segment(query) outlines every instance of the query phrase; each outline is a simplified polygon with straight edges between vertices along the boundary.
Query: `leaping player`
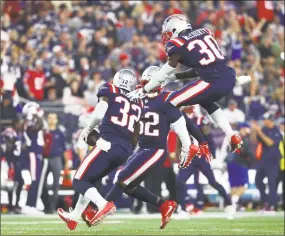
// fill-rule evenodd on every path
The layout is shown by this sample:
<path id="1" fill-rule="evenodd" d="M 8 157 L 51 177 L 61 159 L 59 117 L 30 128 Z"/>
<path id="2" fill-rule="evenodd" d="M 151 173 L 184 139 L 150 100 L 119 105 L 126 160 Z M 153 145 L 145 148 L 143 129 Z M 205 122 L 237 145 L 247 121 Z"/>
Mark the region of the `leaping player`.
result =
<path id="1" fill-rule="evenodd" d="M 226 60 L 220 50 L 216 41 L 209 30 L 204 28 L 193 30 L 191 25 L 186 17 L 180 14 L 176 14 L 168 17 L 164 22 L 162 28 L 162 39 L 165 44 L 166 51 L 169 57 L 168 62 L 164 64 L 158 72 L 152 76 L 152 80 L 143 87 L 130 92 L 127 96 L 132 99 L 144 97 L 144 95 L 168 80 L 196 78 L 200 75 L 200 79 L 189 83 L 182 88 L 171 93 L 166 100 L 167 106 L 170 108 L 174 106 L 177 107 L 199 104 L 208 112 L 211 117 L 225 133 L 231 144 L 231 148 L 233 152 L 240 148 L 242 144 L 242 140 L 239 135 L 234 132 L 225 116 L 220 108 L 215 102 L 227 95 L 235 87 L 236 75 L 235 70 L 226 64 Z M 178 63 L 193 69 L 180 73 L 174 74 Z"/>

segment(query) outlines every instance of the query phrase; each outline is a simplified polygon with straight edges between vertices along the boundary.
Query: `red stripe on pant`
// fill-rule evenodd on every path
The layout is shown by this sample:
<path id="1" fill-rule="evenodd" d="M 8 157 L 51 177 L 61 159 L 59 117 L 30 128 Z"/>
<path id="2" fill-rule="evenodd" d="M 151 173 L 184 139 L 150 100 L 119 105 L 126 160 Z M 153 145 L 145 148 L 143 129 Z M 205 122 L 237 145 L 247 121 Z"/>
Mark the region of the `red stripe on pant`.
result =
<path id="1" fill-rule="evenodd" d="M 99 155 L 102 151 L 100 149 L 97 154 L 90 160 L 89 161 L 88 165 L 85 168 L 83 172 L 78 179 L 81 180 L 82 178 L 83 177 L 90 166 Z M 88 161 L 88 157 L 94 152 L 97 147 L 95 146 L 86 157 L 81 163 L 80 165 L 77 169 L 76 173 L 74 175 L 74 179 L 78 173 L 78 172 L 82 166 L 84 162 Z"/>
<path id="2" fill-rule="evenodd" d="M 132 173 L 132 174 L 122 181 L 124 183 L 135 175 L 136 175 L 137 172 L 152 159 L 161 149 L 158 149 L 152 156 L 135 170 L 136 171 Z M 155 161 L 143 171 L 140 175 L 136 177 L 133 181 L 143 174 L 146 171 L 150 168 L 163 156 L 164 152 L 164 150 L 156 161 Z"/>
<path id="3" fill-rule="evenodd" d="M 196 93 L 184 100 L 178 103 L 177 106 L 181 105 L 180 104 L 190 100 L 191 99 L 195 97 L 203 92 L 208 89 L 211 85 L 210 83 L 208 86 Z"/>
<path id="4" fill-rule="evenodd" d="M 187 89 L 188 90 L 182 91 L 174 96 L 174 97 L 169 100 L 169 102 L 171 102 L 176 98 L 184 93 L 188 91 L 203 81 L 200 81 L 202 80 L 198 81 Z"/>

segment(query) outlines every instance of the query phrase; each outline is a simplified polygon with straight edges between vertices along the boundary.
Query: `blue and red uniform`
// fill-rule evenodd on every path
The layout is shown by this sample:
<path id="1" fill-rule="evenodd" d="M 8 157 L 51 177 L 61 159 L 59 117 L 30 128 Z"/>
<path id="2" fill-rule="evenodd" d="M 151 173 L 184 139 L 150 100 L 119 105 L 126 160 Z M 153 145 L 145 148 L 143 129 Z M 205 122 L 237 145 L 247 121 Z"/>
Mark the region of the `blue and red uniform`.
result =
<path id="1" fill-rule="evenodd" d="M 9 168 L 10 171 L 11 169 L 13 174 L 11 177 L 14 181 L 18 183 L 16 186 L 16 202 L 14 206 L 19 207 L 20 194 L 24 183 L 21 172 L 22 170 L 20 162 L 21 148 L 21 143 L 20 138 L 16 131 L 12 128 L 6 128 L 1 134 L 1 145 L 4 145 L 5 147 L 2 154 L 6 158 Z M 10 191 L 8 194 L 9 200 L 9 208 L 12 209 L 13 191 Z M 9 174 L 8 175 L 10 178 Z"/>
<path id="2" fill-rule="evenodd" d="M 44 177 L 42 172 L 43 164 L 43 154 L 44 140 L 43 123 L 42 118 L 38 117 L 39 116 L 35 116 L 30 120 L 26 120 L 24 130 L 24 134 L 25 142 L 27 146 L 27 150 L 29 155 L 29 164 L 32 183 L 28 192 L 27 202 L 26 205 L 32 207 L 36 207 L 37 199 L 41 196 L 43 185 L 44 187 L 44 180 L 43 182 Z"/>
<path id="3" fill-rule="evenodd" d="M 107 195 L 106 198 L 109 201 L 116 201 L 122 193 L 123 191 L 129 195 L 140 200 L 159 206 L 158 197 L 139 185 L 152 170 L 161 165 L 162 166 L 167 157 L 167 139 L 171 123 L 173 123 L 183 115 L 178 108 L 173 108 L 171 114 L 170 112 L 166 113 L 167 107 L 165 100 L 169 93 L 170 92 L 165 91 L 151 98 L 147 97 L 143 99 L 144 103 L 144 108 L 142 117 L 140 123 L 141 130 L 137 149 L 128 160 L 125 166 L 118 175 L 117 183 Z M 187 122 L 187 127 L 192 125 L 191 121 Z"/>
<path id="4" fill-rule="evenodd" d="M 112 83 L 103 84 L 97 94 L 98 98 L 103 97 L 108 97 L 108 109 L 101 123 L 100 130 L 100 138 L 111 143 L 111 147 L 107 152 L 102 150 L 95 146 L 81 163 L 74 176 L 73 185 L 77 191 L 83 194 L 91 187 L 93 187 L 94 182 L 102 178 L 125 162 L 131 154 L 133 149 L 132 142 L 134 131 L 134 124 L 139 121 L 142 112 L 143 104 L 141 100 L 131 102 L 125 95 L 127 92 L 114 86 Z"/>
<path id="5" fill-rule="evenodd" d="M 169 57 L 174 53 L 182 56 L 182 58 L 179 62 L 184 66 L 195 69 L 201 78 L 196 81 L 191 82 L 182 88 L 171 93 L 167 100 L 169 102 L 173 105 L 178 107 L 199 104 L 204 107 L 208 112 L 209 108 L 209 104 L 219 100 L 230 92 L 234 88 L 235 82 L 236 74 L 234 69 L 226 65 L 226 61 L 219 48 L 216 41 L 208 29 L 203 28 L 191 31 L 187 30 L 180 33 L 179 37 L 169 40 L 166 45 L 166 51 Z"/>
<path id="6" fill-rule="evenodd" d="M 209 184 L 218 191 L 218 192 L 224 199 L 226 205 L 232 205 L 231 199 L 225 190 L 223 186 L 216 181 L 211 165 L 207 162 L 205 158 L 201 157 L 202 158 L 195 157 L 192 161 L 190 166 L 185 169 L 180 169 L 177 177 L 178 185 L 180 192 L 180 202 L 183 209 L 188 203 L 192 203 L 192 199 L 188 198 L 187 190 L 186 185 L 187 180 L 194 174 L 194 181 L 197 191 L 197 197 L 195 207 L 201 209 L 203 208 L 204 200 L 203 188 L 201 184 L 199 184 L 199 174 L 200 170 L 205 176 L 208 180 Z M 212 135 L 208 136 L 204 135 L 205 139 L 211 144 L 210 147 L 211 153 L 215 155 L 215 145 L 212 139 Z M 203 117 L 199 117 L 196 122 L 200 129 L 209 122 Z"/>

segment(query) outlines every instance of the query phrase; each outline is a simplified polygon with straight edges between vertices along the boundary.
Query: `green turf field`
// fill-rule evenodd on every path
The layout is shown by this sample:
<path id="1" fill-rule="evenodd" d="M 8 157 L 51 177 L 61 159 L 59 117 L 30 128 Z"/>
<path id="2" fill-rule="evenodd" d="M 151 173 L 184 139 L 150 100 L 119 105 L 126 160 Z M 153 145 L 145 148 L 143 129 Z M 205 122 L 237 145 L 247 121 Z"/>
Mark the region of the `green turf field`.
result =
<path id="1" fill-rule="evenodd" d="M 1 235 L 284 235 L 284 217 L 281 213 L 275 216 L 253 216 L 249 217 L 245 216 L 239 217 L 233 220 L 228 220 L 222 217 L 218 217 L 210 218 L 206 216 L 200 218 L 182 219 L 175 217 L 163 231 L 159 229 L 160 220 L 159 217 L 152 219 L 144 219 L 147 217 L 132 216 L 128 218 L 124 217 L 121 218 L 117 213 L 116 217 L 110 217 L 104 221 L 104 223 L 96 227 L 87 228 L 85 224 L 81 222 L 75 231 L 69 231 L 63 222 L 55 216 L 47 217 L 35 217 L 3 215 L 1 217 Z"/>

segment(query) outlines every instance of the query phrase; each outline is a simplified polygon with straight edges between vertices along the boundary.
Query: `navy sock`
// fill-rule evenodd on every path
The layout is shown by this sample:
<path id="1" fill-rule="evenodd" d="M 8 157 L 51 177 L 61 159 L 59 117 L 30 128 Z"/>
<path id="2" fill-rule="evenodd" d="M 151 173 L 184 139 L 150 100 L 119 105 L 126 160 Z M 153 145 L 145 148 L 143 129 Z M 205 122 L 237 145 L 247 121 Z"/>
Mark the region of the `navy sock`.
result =
<path id="1" fill-rule="evenodd" d="M 76 191 L 80 193 L 84 196 L 85 192 L 90 188 L 94 187 L 94 185 L 90 183 L 83 180 L 73 179 L 73 186 Z"/>
<path id="2" fill-rule="evenodd" d="M 107 201 L 111 201 L 116 202 L 122 195 L 124 191 L 124 188 L 118 184 L 115 184 L 112 188 L 107 194 L 105 198 Z"/>
<path id="3" fill-rule="evenodd" d="M 190 134 L 200 143 L 198 144 L 202 144 L 206 142 L 206 141 L 203 135 L 200 130 L 188 116 L 183 112 L 184 113 L 182 113 L 186 121 L 187 129 L 189 133 Z"/>
<path id="4" fill-rule="evenodd" d="M 226 206 L 231 205 L 232 205 L 232 202 L 230 197 L 226 192 L 223 186 L 218 183 L 217 183 L 214 185 L 211 186 L 214 187 L 224 199 L 225 203 Z"/>
<path id="5" fill-rule="evenodd" d="M 162 205 L 165 200 L 149 191 L 145 188 L 141 186 L 137 186 L 135 189 L 131 190 L 129 190 L 125 191 L 125 193 L 132 197 L 145 202 L 153 205 L 159 207 Z"/>
<path id="6" fill-rule="evenodd" d="M 186 187 L 186 183 L 178 181 L 177 180 L 178 194 L 178 199 L 181 206 L 183 210 L 185 210 L 186 204 L 187 191 Z"/>

